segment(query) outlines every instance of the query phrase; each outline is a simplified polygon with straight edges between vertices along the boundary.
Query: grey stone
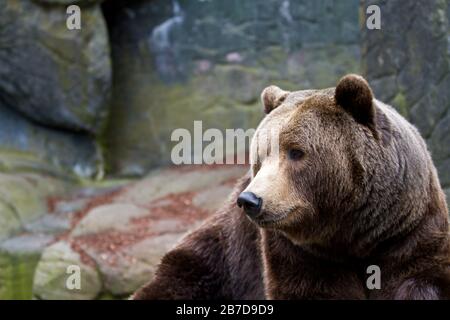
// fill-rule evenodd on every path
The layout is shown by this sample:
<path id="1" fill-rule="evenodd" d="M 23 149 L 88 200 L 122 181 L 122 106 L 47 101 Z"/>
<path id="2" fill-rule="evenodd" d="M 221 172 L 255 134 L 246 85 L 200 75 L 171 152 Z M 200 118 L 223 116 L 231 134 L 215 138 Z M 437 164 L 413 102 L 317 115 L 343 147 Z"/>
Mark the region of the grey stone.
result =
<path id="1" fill-rule="evenodd" d="M 0 200 L 0 241 L 5 239 L 17 233 L 22 229 L 22 225 L 19 217 L 12 206 Z"/>
<path id="2" fill-rule="evenodd" d="M 194 120 L 202 120 L 204 128 L 216 128 L 222 130 L 229 128 L 254 128 L 263 116 L 259 96 L 264 87 L 274 83 L 286 89 L 302 89 L 332 86 L 339 77 L 346 73 L 359 71 L 358 1 L 291 1 L 287 0 L 173 1 L 158 0 L 134 2 L 104 2 L 103 7 L 110 32 L 111 46 L 115 79 L 110 119 L 105 136 L 106 153 L 105 157 L 112 171 L 121 175 L 141 175 L 157 165 L 171 164 L 170 152 L 174 144 L 169 139 L 175 128 L 185 128 L 191 131 Z"/>
<path id="3" fill-rule="evenodd" d="M 209 188 L 203 191 L 196 194 L 192 201 L 194 205 L 200 208 L 208 210 L 213 212 L 219 209 L 223 204 L 227 198 L 231 193 L 233 189 L 232 185 L 227 186 L 223 185 L 213 188 Z"/>
<path id="4" fill-rule="evenodd" d="M 87 206 L 90 199 L 88 198 L 78 198 L 80 199 L 68 200 L 64 200 L 58 201 L 55 205 L 54 211 L 57 213 L 62 214 L 68 214 L 79 211 L 83 209 Z"/>
<path id="5" fill-rule="evenodd" d="M 373 89 L 376 97 L 390 103 L 414 124 L 426 139 L 434 161 L 439 173 L 441 184 L 448 188 L 450 184 L 449 166 L 450 148 L 449 116 L 450 104 L 450 72 L 449 37 L 450 33 L 449 20 L 449 0 L 415 1 L 407 2 L 398 0 L 382 1 L 364 0 L 362 4 L 362 12 L 369 4 L 376 4 L 380 6 L 382 23 L 381 30 L 369 30 L 362 24 L 363 41 L 362 58 L 363 69 L 369 81 L 374 84 Z M 408 17 L 407 21 L 398 17 Z"/>
<path id="6" fill-rule="evenodd" d="M 110 230 L 114 230 L 123 231 L 129 229 L 128 225 L 131 219 L 141 217 L 147 215 L 148 211 L 135 205 L 131 204 L 114 203 L 96 207 L 89 212 L 77 225 L 72 232 L 73 237 L 98 233 Z"/>
<path id="7" fill-rule="evenodd" d="M 444 194 L 445 192 L 447 202 L 449 202 L 450 200 L 450 188 L 448 188 L 444 190 Z"/>
<path id="8" fill-rule="evenodd" d="M 39 125 L 21 116 L 18 113 L 0 105 L 0 169 L 7 172 L 22 171 L 24 170 L 42 172 L 70 179 L 76 176 L 91 178 L 102 175 L 103 169 L 102 157 L 98 146 L 92 137 L 86 134 L 61 131 Z"/>
<path id="9" fill-rule="evenodd" d="M 46 213 L 47 209 L 45 197 L 51 195 L 51 190 L 47 189 L 50 186 L 37 185 L 39 179 L 43 179 L 50 184 L 52 180 L 47 180 L 42 177 L 35 176 L 34 179 L 21 175 L 16 175 L 0 173 L 0 200 L 9 207 L 20 222 L 21 224 L 33 221 Z"/>
<path id="10" fill-rule="evenodd" d="M 33 286 L 33 292 L 34 296 L 40 299 L 51 300 L 84 300 L 93 299 L 99 295 L 102 286 L 100 276 L 92 259 L 89 264 L 85 262 L 79 252 L 75 251 L 69 243 L 61 241 L 50 246 L 45 249 L 35 271 Z M 67 287 L 66 283 L 70 275 L 67 271 L 69 266 L 77 266 L 80 268 L 81 284 L 81 289 L 71 289 Z"/>
<path id="11" fill-rule="evenodd" d="M 220 184 L 233 179 L 237 179 L 241 177 L 248 171 L 248 167 L 244 166 L 224 166 L 220 168 L 210 169 L 206 173 L 201 170 L 187 170 L 186 172 L 168 169 L 153 170 L 146 178 L 139 181 L 130 186 L 114 199 L 115 202 L 130 203 L 144 207 L 153 201 L 171 194 L 187 192 L 195 192 L 202 191 L 206 188 L 210 189 L 217 188 Z"/>
<path id="12" fill-rule="evenodd" d="M 50 235 L 38 234 L 25 234 L 11 238 L 5 241 L 0 244 L 0 250 L 8 253 L 12 255 L 31 254 L 40 254 L 46 246 L 50 244 L 54 239 L 54 237 Z"/>
<path id="13" fill-rule="evenodd" d="M 71 215 L 53 214 L 46 214 L 34 221 L 25 225 L 24 227 L 27 231 L 35 233 L 54 234 L 59 234 L 70 229 L 71 225 Z"/>
<path id="14" fill-rule="evenodd" d="M 108 263 L 109 258 L 107 254 L 102 254 L 90 248 L 85 249 L 96 261 L 102 274 L 103 284 L 106 290 L 117 296 L 129 295 L 146 282 L 151 280 L 158 264 L 163 255 L 172 247 L 177 243 L 184 233 L 168 233 L 158 236 L 150 237 L 136 244 L 124 251 L 119 252 L 115 254 L 114 263 Z"/>
<path id="15" fill-rule="evenodd" d="M 450 181 L 450 158 L 448 158 L 440 161 L 436 161 L 436 166 L 439 173 L 439 176 L 441 184 L 444 188 L 449 188 L 448 185 L 448 181 Z M 450 201 L 447 201 L 447 204 L 450 204 Z"/>
<path id="16" fill-rule="evenodd" d="M 42 6 L 35 2 L 26 0 L 9 0 L 0 7 L 0 100 L 4 104 L 19 111 L 28 118 L 46 125 L 65 129 L 98 132 L 106 116 L 111 83 L 111 72 L 107 31 L 99 5 L 82 8 L 82 30 L 69 30 L 66 26 L 66 5 Z"/>

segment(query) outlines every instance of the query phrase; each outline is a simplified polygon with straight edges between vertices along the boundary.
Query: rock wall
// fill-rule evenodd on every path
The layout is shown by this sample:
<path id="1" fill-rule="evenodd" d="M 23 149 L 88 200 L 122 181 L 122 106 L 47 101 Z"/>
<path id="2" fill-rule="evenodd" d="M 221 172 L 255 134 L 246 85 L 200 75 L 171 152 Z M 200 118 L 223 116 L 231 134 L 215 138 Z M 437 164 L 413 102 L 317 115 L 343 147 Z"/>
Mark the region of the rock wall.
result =
<path id="1" fill-rule="evenodd" d="M 397 1 L 363 1 L 361 8 L 377 2 L 382 8 L 382 31 L 369 31 L 358 28 L 358 1 L 267 0 L 227 1 L 162 0 L 104 1 L 75 1 L 82 9 L 82 31 L 69 31 L 65 26 L 67 0 L 2 0 L 0 17 L 0 168 L 9 171 L 27 169 L 86 177 L 102 177 L 105 169 L 112 175 L 142 175 L 153 167 L 170 163 L 171 133 L 175 128 L 192 129 L 193 120 L 203 120 L 203 128 L 249 128 L 255 126 L 262 117 L 258 93 L 272 82 L 289 89 L 332 86 L 343 73 L 362 71 L 369 78 L 378 97 L 394 105 L 417 126 L 426 138 L 439 170 L 443 185 L 450 189 L 448 134 L 449 77 L 448 0 L 435 0 L 425 3 L 413 1 L 404 4 Z M 360 69 L 360 45 L 363 57 Z M 409 19 L 396 19 L 400 15 Z"/>
<path id="2" fill-rule="evenodd" d="M 387 1 L 373 1 L 365 0 L 363 4 L 363 8 L 371 4 L 378 4 L 381 9 L 381 30 L 367 30 L 362 23 L 362 67 L 363 71 L 371 83 L 376 96 L 381 100 L 391 104 L 417 126 L 422 135 L 426 140 L 434 161 L 438 169 L 441 183 L 446 190 L 447 197 L 450 198 L 450 28 L 449 24 L 450 14 L 450 1 L 446 0 L 414 1 L 391 0 Z"/>
<path id="3" fill-rule="evenodd" d="M 105 1 L 85 0 L 76 1 L 54 0 L 1 0 L 0 16 L 0 162 L 37 169 L 91 178 L 103 176 L 104 168 L 113 175 L 142 175 L 153 167 L 170 163 L 171 133 L 175 128 L 192 128 L 194 120 L 203 120 L 204 128 L 248 128 L 256 126 L 261 117 L 258 95 L 265 86 L 275 83 L 291 89 L 330 86 L 342 73 L 359 70 L 359 39 L 357 1 L 302 0 L 236 1 L 159 0 Z M 67 30 L 66 25 L 66 6 L 74 3 L 81 6 L 82 30 Z"/>
<path id="4" fill-rule="evenodd" d="M 358 1 L 318 1 L 258 0 L 200 1 L 173 1 L 158 0 L 150 1 L 104 2 L 103 7 L 110 33 L 113 68 L 113 95 L 109 125 L 105 137 L 106 153 L 111 172 L 128 175 L 142 174 L 152 167 L 170 162 L 171 132 L 176 128 L 192 129 L 194 120 L 203 120 L 203 128 L 251 128 L 256 126 L 262 116 L 259 95 L 263 88 L 273 82 L 287 89 L 293 89 L 332 86 L 338 77 L 347 72 L 359 72 L 359 62 Z"/>
<path id="5" fill-rule="evenodd" d="M 9 158 L 14 154 L 16 161 L 21 162 L 23 154 L 47 163 L 58 171 L 75 174 L 85 177 L 93 177 L 101 170 L 102 161 L 95 135 L 102 130 L 108 111 L 111 83 L 111 71 L 109 45 L 106 26 L 99 3 L 82 1 L 77 2 L 82 8 L 82 31 L 68 30 L 66 26 L 66 13 L 67 1 L 1 0 L 0 12 L 0 162 L 6 150 Z"/>

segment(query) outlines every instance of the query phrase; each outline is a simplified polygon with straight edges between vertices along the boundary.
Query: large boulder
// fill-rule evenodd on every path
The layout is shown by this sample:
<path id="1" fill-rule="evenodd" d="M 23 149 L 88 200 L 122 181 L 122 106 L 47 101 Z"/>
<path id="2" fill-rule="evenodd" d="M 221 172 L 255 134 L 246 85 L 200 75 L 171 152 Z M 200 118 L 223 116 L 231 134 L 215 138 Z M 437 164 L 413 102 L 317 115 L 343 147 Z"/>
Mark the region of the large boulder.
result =
<path id="1" fill-rule="evenodd" d="M 103 158 L 98 144 L 93 137 L 87 134 L 53 129 L 37 124 L 0 104 L 0 171 L 10 172 L 33 171 L 68 177 L 94 178 L 103 174 Z"/>
<path id="2" fill-rule="evenodd" d="M 111 72 L 107 31 L 99 5 L 86 6 L 82 8 L 82 30 L 69 30 L 66 25 L 66 5 L 49 5 L 27 0 L 7 0 L 0 8 L 0 97 L 3 104 L 20 112 L 28 118 L 48 126 L 79 131 L 98 132 L 106 115 L 111 83 Z"/>
<path id="3" fill-rule="evenodd" d="M 70 243 L 60 241 L 46 248 L 43 253 L 40 262 L 38 263 L 34 277 L 33 289 L 33 293 L 37 298 L 49 300 L 84 300 L 93 299 L 97 297 L 101 291 L 102 286 L 101 279 L 94 262 L 90 258 L 85 256 L 81 253 Z M 80 288 L 73 288 L 67 285 L 70 274 L 70 266 L 75 266 L 80 268 Z"/>
<path id="4" fill-rule="evenodd" d="M 259 98 L 261 90 L 272 82 L 293 89 L 331 86 L 344 72 L 357 72 L 359 68 L 358 0 L 331 2 L 325 0 L 315 1 L 250 0 L 246 1 L 173 1 L 158 0 L 125 2 L 109 1 L 102 4 L 110 33 L 114 78 L 111 115 L 105 141 L 108 162 L 112 171 L 123 175 L 142 174 L 157 165 L 170 163 L 170 152 L 173 144 L 169 139 L 174 128 L 192 129 L 194 120 L 203 120 L 203 129 L 212 128 L 251 128 L 256 126 L 262 116 Z"/>
<path id="5" fill-rule="evenodd" d="M 48 177 L 34 174 L 8 174 L 0 173 L 0 218 L 3 222 L 0 228 L 0 241 L 18 232 L 24 230 L 25 225 L 39 218 L 43 215 L 48 212 L 47 202 L 46 198 L 52 195 L 63 192 L 68 189 L 65 182 Z"/>
<path id="6" fill-rule="evenodd" d="M 103 160 L 99 140 L 95 135 L 101 132 L 107 115 L 111 85 L 111 68 L 107 30 L 98 1 L 80 1 L 75 3 L 81 5 L 81 30 L 68 30 L 66 23 L 68 1 L 47 1 L 7 0 L 0 7 L 0 170 L 8 172 L 30 170 L 68 176 L 73 175 L 85 178 L 101 177 L 103 173 Z"/>

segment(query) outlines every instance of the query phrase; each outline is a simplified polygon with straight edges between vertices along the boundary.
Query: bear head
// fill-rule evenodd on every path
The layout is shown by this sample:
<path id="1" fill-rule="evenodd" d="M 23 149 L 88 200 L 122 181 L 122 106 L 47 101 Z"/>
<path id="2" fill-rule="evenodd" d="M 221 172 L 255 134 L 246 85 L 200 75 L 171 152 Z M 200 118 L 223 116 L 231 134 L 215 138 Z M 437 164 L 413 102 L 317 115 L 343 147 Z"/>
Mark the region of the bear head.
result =
<path id="1" fill-rule="evenodd" d="M 417 130 L 393 109 L 375 99 L 368 82 L 360 76 L 351 74 L 342 78 L 335 88 L 289 92 L 274 86 L 267 87 L 262 93 L 262 101 L 266 115 L 256 130 L 250 147 L 251 169 L 251 181 L 238 198 L 238 205 L 243 208 L 251 220 L 261 228 L 279 231 L 295 243 L 329 247 L 338 247 L 359 254 L 366 254 L 378 244 L 411 227 L 420 220 L 429 192 L 430 173 L 434 170 L 425 145 Z"/>

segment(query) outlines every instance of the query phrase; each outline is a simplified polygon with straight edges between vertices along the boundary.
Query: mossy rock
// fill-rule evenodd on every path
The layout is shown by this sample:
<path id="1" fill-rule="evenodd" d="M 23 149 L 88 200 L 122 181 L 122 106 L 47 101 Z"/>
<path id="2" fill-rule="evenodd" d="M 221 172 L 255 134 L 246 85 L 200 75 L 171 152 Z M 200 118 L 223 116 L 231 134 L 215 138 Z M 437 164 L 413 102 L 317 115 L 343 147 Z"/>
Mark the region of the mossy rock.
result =
<path id="1" fill-rule="evenodd" d="M 5 300 L 9 299 L 14 300 L 28 300 L 32 298 L 32 287 L 35 268 L 39 260 L 40 254 L 31 253 L 18 255 L 0 251 L 0 300 Z"/>
<path id="2" fill-rule="evenodd" d="M 99 146 L 92 136 L 80 132 L 60 131 L 37 124 L 11 109 L 0 104 L 0 172 L 36 172 L 66 179 L 76 179 L 80 177 L 96 177 L 102 170 L 102 158 L 99 150 Z"/>
<path id="3" fill-rule="evenodd" d="M 399 113 L 405 117 L 409 116 L 408 115 L 408 105 L 406 99 L 406 97 L 404 93 L 400 91 L 395 96 L 392 101 L 392 105 L 397 109 Z"/>
<path id="4" fill-rule="evenodd" d="M 21 221 L 16 212 L 15 209 L 8 204 L 0 201 L 0 241 L 1 241 L 19 232 L 22 228 Z"/>
<path id="5" fill-rule="evenodd" d="M 49 178 L 42 176 L 31 174 L 25 174 L 17 175 L 0 173 L 0 201 L 2 201 L 22 224 L 32 221 L 48 211 L 46 198 L 50 195 L 64 191 L 64 183 L 55 179 Z M 5 211 L 5 217 L 11 216 L 11 212 Z"/>
<path id="6" fill-rule="evenodd" d="M 39 299 L 52 300 L 89 300 L 94 299 L 100 294 L 102 286 L 101 280 L 94 261 L 87 257 L 82 257 L 79 252 L 75 251 L 69 243 L 61 241 L 50 246 L 45 249 L 35 271 L 33 286 L 33 296 Z M 71 289 L 66 285 L 71 275 L 68 271 L 68 266 L 78 266 L 80 269 L 80 289 Z"/>
<path id="7" fill-rule="evenodd" d="M 55 239 L 51 236 L 26 234 L 15 237 L 2 242 L 0 245 L 0 299 L 32 299 L 32 286 L 35 268 L 39 260 L 42 250 Z"/>
<path id="8" fill-rule="evenodd" d="M 79 131 L 99 132 L 106 115 L 111 83 L 111 66 L 106 25 L 99 5 L 91 5 L 82 8 L 82 30 L 69 30 L 66 25 L 67 16 L 65 3 L 54 1 L 49 5 L 27 0 L 9 0 L 0 7 L 0 19 L 4 27 L 0 35 L 0 42 L 9 44 L 0 48 L 0 61 L 5 61 L 0 68 L 0 91 L 3 103 L 12 109 L 17 110 L 28 118 L 47 126 Z"/>

